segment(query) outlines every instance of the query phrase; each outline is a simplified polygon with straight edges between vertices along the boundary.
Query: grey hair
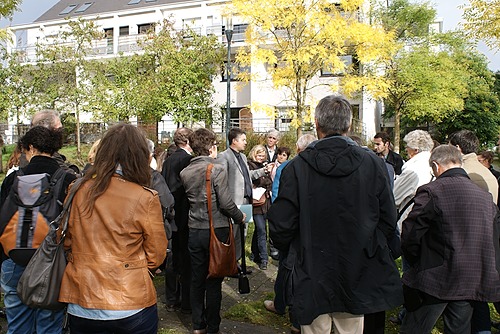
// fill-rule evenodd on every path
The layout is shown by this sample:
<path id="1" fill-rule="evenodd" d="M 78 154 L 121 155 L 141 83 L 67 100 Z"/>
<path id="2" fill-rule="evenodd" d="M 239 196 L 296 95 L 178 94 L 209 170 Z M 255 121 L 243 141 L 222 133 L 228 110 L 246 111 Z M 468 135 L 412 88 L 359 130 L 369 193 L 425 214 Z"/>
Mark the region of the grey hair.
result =
<path id="1" fill-rule="evenodd" d="M 271 129 L 267 132 L 267 136 L 272 136 L 276 138 L 278 140 L 280 139 L 281 135 L 279 131 L 275 129 Z"/>
<path id="2" fill-rule="evenodd" d="M 313 135 L 309 134 L 305 134 L 300 137 L 299 138 L 296 143 L 297 149 L 298 151 L 302 151 L 306 149 L 309 144 L 316 140 L 316 137 Z"/>
<path id="3" fill-rule="evenodd" d="M 49 129 L 55 129 L 56 124 L 59 120 L 60 122 L 60 117 L 58 113 L 54 110 L 50 109 L 46 109 L 36 112 L 33 116 L 31 122 L 31 126 L 33 127 L 38 126 L 42 126 Z"/>
<path id="4" fill-rule="evenodd" d="M 423 130 L 415 130 L 408 133 L 403 139 L 407 147 L 420 151 L 432 151 L 434 144 L 433 140 L 428 132 Z"/>
<path id="5" fill-rule="evenodd" d="M 315 110 L 315 117 L 317 124 L 317 128 L 325 135 L 330 135 L 337 134 L 339 135 L 347 133 L 350 127 L 352 120 L 352 111 L 351 106 L 347 99 L 342 96 L 336 95 L 329 95 L 320 100 Z"/>
<path id="6" fill-rule="evenodd" d="M 433 162 L 446 166 L 452 164 L 456 165 L 457 164 L 462 165 L 462 156 L 460 150 L 455 146 L 447 144 L 437 146 L 432 152 L 429 160 L 429 164 L 431 167 Z"/>
<path id="7" fill-rule="evenodd" d="M 148 147 L 148 149 L 150 153 L 150 154 L 154 154 L 154 150 L 155 146 L 154 142 L 150 139 L 146 139 Z"/>

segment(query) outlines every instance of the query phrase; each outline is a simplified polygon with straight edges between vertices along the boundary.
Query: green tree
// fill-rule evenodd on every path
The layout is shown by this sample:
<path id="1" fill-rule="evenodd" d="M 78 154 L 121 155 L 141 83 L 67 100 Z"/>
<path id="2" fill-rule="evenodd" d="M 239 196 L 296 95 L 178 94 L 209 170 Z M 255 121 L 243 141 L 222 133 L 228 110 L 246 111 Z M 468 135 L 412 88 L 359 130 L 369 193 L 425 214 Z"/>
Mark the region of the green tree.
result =
<path id="1" fill-rule="evenodd" d="M 88 103 L 92 90 L 88 85 L 90 72 L 86 69 L 92 61 L 88 59 L 94 54 L 92 42 L 103 38 L 103 33 L 96 25 L 94 21 L 86 21 L 80 18 L 79 19 L 67 21 L 67 28 L 62 28 L 55 41 L 51 43 L 44 43 L 39 45 L 38 52 L 39 60 L 37 64 L 40 70 L 38 74 L 45 77 L 45 84 L 43 90 L 47 99 L 44 101 L 64 110 L 73 110 L 76 124 L 76 133 L 77 153 L 79 156 L 81 152 L 80 133 L 80 114 Z"/>
<path id="2" fill-rule="evenodd" d="M 224 52 L 216 36 L 201 36 L 190 30 L 175 31 L 172 22 L 164 21 L 160 31 L 151 35 L 144 44 L 144 55 L 141 59 L 141 68 L 145 70 L 140 74 L 138 89 L 142 98 L 141 103 L 137 105 L 138 116 L 142 119 L 158 122 L 166 114 L 170 115 L 175 122 L 189 124 L 204 120 L 208 121 L 207 127 L 211 125 L 214 105 L 213 96 L 215 91 L 212 82 L 213 77 L 219 72 L 223 61 Z"/>
<path id="3" fill-rule="evenodd" d="M 477 40 L 483 40 L 490 48 L 498 50 L 500 47 L 500 0 L 471 0 L 469 5 L 460 6 L 464 9 L 463 17 L 465 21 L 463 26 L 469 37 L 471 37 Z"/>
<path id="4" fill-rule="evenodd" d="M 94 92 L 92 96 L 94 106 L 93 111 L 96 117 L 103 120 L 125 120 L 136 115 L 141 122 L 157 123 L 166 115 L 170 115 L 176 123 L 189 124 L 204 120 L 210 127 L 214 106 L 213 98 L 214 88 L 211 80 L 218 72 L 221 67 L 223 56 L 223 51 L 215 36 L 201 36 L 191 31 L 175 31 L 172 22 L 164 21 L 159 31 L 150 31 L 139 43 L 143 49 L 141 53 L 119 57 L 94 64 L 90 78 Z"/>
<path id="5" fill-rule="evenodd" d="M 396 56 L 389 62 L 384 74 L 391 83 L 388 94 L 384 101 L 386 109 L 385 117 L 394 117 L 395 152 L 399 151 L 401 128 L 401 123 L 438 122 L 442 121 L 448 112 L 463 109 L 463 98 L 467 95 L 466 84 L 468 76 L 466 69 L 453 55 L 455 40 L 449 35 L 430 34 L 429 28 L 435 19 L 436 13 L 429 3 L 412 4 L 407 0 L 395 0 L 390 3 L 388 7 L 381 5 L 375 9 L 373 13 L 376 21 L 380 21 L 386 29 L 395 32 L 402 47 Z"/>
<path id="6" fill-rule="evenodd" d="M 244 66 L 259 63 L 267 64 L 267 73 L 269 77 L 253 79 L 258 80 L 271 80 L 276 89 L 287 89 L 287 99 L 293 103 L 295 109 L 292 114 L 293 123 L 297 128 L 297 134 L 301 135 L 301 127 L 310 114 L 306 107 L 310 101 L 309 94 L 314 85 L 311 80 L 323 70 L 333 73 L 343 73 L 340 84 L 331 85 L 332 91 L 338 91 L 340 86 L 344 94 L 351 96 L 359 92 L 363 89 L 376 98 L 385 95 L 388 82 L 380 73 L 379 68 L 380 62 L 388 61 L 395 50 L 392 33 L 387 33 L 379 27 L 364 22 L 363 0 L 346 0 L 339 3 L 326 0 L 298 1 L 292 0 L 233 0 L 229 10 L 244 19 L 249 24 L 246 34 L 246 42 L 250 47 L 240 49 L 237 59 Z M 352 55 L 361 65 L 354 62 L 352 66 L 347 66 L 342 57 Z M 250 75 L 243 74 L 239 77 L 243 80 L 250 80 Z"/>
<path id="7" fill-rule="evenodd" d="M 498 130 L 500 126 L 500 102 L 499 97 L 495 88 L 495 78 L 493 73 L 488 69 L 487 60 L 483 55 L 473 52 L 469 52 L 462 57 L 462 61 L 469 69 L 470 76 L 466 83 L 468 88 L 468 96 L 465 100 L 465 105 L 463 109 L 456 109 L 449 113 L 442 121 L 435 124 L 436 129 L 440 136 L 439 140 L 443 141 L 447 136 L 456 131 L 466 129 L 474 131 L 477 135 L 482 146 L 486 148 L 495 145 L 498 139 Z"/>

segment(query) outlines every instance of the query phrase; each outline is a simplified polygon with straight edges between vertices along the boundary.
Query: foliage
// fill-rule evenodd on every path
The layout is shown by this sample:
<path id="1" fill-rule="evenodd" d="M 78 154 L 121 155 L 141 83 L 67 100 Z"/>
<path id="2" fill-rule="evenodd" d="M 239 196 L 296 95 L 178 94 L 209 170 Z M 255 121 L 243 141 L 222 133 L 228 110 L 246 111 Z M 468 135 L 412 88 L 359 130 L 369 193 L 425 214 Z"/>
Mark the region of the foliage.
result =
<path id="1" fill-rule="evenodd" d="M 14 116 L 16 122 L 19 123 L 22 117 L 28 117 L 33 113 L 36 91 L 34 81 L 34 67 L 31 65 L 21 65 L 18 60 L 21 55 L 19 52 L 8 53 L 3 49 L 2 59 L 4 63 L 0 68 L 0 119 L 7 120 L 9 116 Z"/>
<path id="2" fill-rule="evenodd" d="M 442 142 L 449 134 L 459 130 L 466 129 L 474 131 L 477 135 L 483 148 L 489 148 L 495 145 L 498 140 L 498 132 L 500 125 L 500 102 L 498 93 L 495 89 L 496 80 L 492 72 L 488 69 L 487 60 L 484 56 L 476 53 L 467 53 L 462 59 L 462 63 L 468 67 L 470 76 L 466 83 L 468 90 L 468 96 L 465 100 L 465 105 L 463 110 L 459 109 L 452 110 L 441 122 L 437 122 L 435 125 L 439 135 L 438 140 Z"/>
<path id="3" fill-rule="evenodd" d="M 47 40 L 44 44 L 39 44 L 37 53 L 39 60 L 37 64 L 39 68 L 38 74 L 44 79 L 38 81 L 44 83 L 45 96 L 50 98 L 44 102 L 53 103 L 53 107 L 74 111 L 76 127 L 76 139 L 78 151 L 80 151 L 80 113 L 85 110 L 85 106 L 91 95 L 91 90 L 87 84 L 89 80 L 89 74 L 88 67 L 90 62 L 87 58 L 92 55 L 92 42 L 97 39 L 101 39 L 103 34 L 93 21 L 86 21 L 81 18 L 74 20 L 67 20 L 67 26 L 62 27 L 57 37 L 52 41 Z"/>
<path id="4" fill-rule="evenodd" d="M 246 42 L 250 47 L 241 49 L 236 60 L 245 67 L 256 62 L 266 64 L 268 77 L 252 79 L 271 80 L 275 88 L 285 88 L 287 92 L 286 100 L 293 102 L 295 109 L 292 113 L 293 122 L 298 128 L 298 134 L 308 112 L 306 106 L 309 102 L 308 93 L 318 83 L 313 83 L 313 79 L 322 69 L 334 73 L 343 73 L 341 85 L 344 93 L 351 96 L 360 92 L 363 87 L 375 97 L 384 96 L 387 86 L 387 81 L 380 77 L 378 69 L 379 63 L 389 60 L 395 49 L 392 33 L 387 33 L 379 27 L 364 23 L 363 0 L 347 0 L 336 3 L 326 0 L 299 1 L 291 0 L 232 0 L 232 6 L 228 10 L 242 17 L 249 25 L 246 32 Z M 351 55 L 356 59 L 352 66 L 347 66 L 341 57 Z M 249 80 L 251 76 L 242 72 L 240 79 Z M 338 85 L 332 85 L 331 89 L 338 92 Z M 359 63 L 363 65 L 361 71 Z"/>
<path id="5" fill-rule="evenodd" d="M 384 116 L 389 117 L 394 116 L 395 151 L 399 152 L 400 132 L 400 124 L 431 122 L 441 122 L 449 112 L 463 109 L 463 99 L 467 93 L 466 83 L 469 75 L 466 67 L 461 64 L 457 55 L 461 55 L 466 46 L 460 36 L 451 34 L 443 35 L 430 33 L 429 26 L 435 21 L 436 11 L 427 3 L 411 3 L 407 0 L 396 0 L 391 2 L 387 8 L 381 5 L 373 11 L 375 21 L 379 21 L 387 30 L 395 31 L 399 41 L 403 46 L 395 57 L 389 63 L 385 71 L 386 78 L 391 82 L 388 95 L 385 100 L 386 112 Z"/>
<path id="6" fill-rule="evenodd" d="M 21 4 L 22 0 L 2 0 L 0 3 L 0 16 L 3 17 L 7 17 L 12 16 L 13 12 L 17 10 L 19 5 Z"/>
<path id="7" fill-rule="evenodd" d="M 460 6 L 464 9 L 463 18 L 465 22 L 463 25 L 469 36 L 477 40 L 483 40 L 490 48 L 498 50 L 500 47 L 500 0 L 470 0 L 470 4 L 467 6 L 464 5 Z"/>
<path id="8" fill-rule="evenodd" d="M 0 19 L 2 18 L 11 17 L 13 13 L 17 10 L 22 0 L 4 0 L 0 1 Z M 8 35 L 5 29 L 0 29 L 0 40 L 4 40 L 8 39 Z"/>
<path id="9" fill-rule="evenodd" d="M 138 107 L 139 116 L 143 119 L 147 117 L 151 120 L 158 121 L 166 114 L 171 115 L 176 122 L 190 124 L 194 122 L 204 120 L 211 124 L 212 107 L 214 107 L 213 98 L 214 90 L 211 79 L 218 73 L 224 55 L 222 47 L 217 41 L 217 36 L 201 36 L 191 30 L 175 31 L 172 22 L 164 21 L 160 31 L 150 35 L 145 41 L 144 46 L 145 53 L 142 60 L 145 71 L 141 78 L 138 88 L 144 97 L 142 105 Z"/>
<path id="10" fill-rule="evenodd" d="M 195 122 L 206 121 L 209 125 L 212 115 L 214 88 L 212 84 L 212 78 L 217 72 L 222 61 L 223 52 L 215 36 L 201 36 L 189 30 L 175 31 L 172 22 L 165 20 L 158 31 L 151 31 L 138 42 L 143 47 L 143 52 L 129 56 L 122 55 L 106 61 L 93 62 L 92 75 L 89 79 L 94 89 L 93 99 L 95 106 L 92 111 L 97 118 L 104 120 L 126 120 L 136 115 L 142 122 L 159 122 L 164 115 L 171 115 L 175 122 L 190 125 Z"/>

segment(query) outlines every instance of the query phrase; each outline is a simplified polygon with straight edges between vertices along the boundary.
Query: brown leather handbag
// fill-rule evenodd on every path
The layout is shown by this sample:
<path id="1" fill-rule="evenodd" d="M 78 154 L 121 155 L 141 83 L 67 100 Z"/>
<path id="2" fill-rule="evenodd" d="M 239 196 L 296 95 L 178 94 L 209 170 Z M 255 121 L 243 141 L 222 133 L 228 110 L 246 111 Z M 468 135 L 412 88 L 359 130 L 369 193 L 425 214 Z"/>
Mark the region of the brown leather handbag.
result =
<path id="1" fill-rule="evenodd" d="M 212 190 L 211 183 L 211 172 L 214 164 L 208 164 L 206 172 L 206 188 L 208 207 L 208 212 L 210 228 L 209 257 L 209 265 L 207 278 L 223 278 L 223 277 L 236 275 L 238 272 L 234 239 L 232 225 L 228 218 L 229 232 L 228 240 L 222 243 L 217 237 L 214 230 L 212 212 L 212 205 L 211 194 Z"/>

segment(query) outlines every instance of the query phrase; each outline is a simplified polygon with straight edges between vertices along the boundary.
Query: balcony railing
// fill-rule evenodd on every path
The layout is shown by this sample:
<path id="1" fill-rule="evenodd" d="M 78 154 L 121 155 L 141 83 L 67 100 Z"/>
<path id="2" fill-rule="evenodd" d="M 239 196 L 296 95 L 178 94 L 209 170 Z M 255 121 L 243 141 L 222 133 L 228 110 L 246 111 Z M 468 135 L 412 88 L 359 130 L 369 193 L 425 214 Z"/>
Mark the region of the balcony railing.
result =
<path id="1" fill-rule="evenodd" d="M 91 57 L 100 57 L 120 53 L 131 53 L 143 50 L 140 41 L 145 39 L 148 35 L 142 34 L 119 36 L 118 39 L 118 45 L 115 47 L 113 39 L 106 38 L 92 41 L 91 50 L 87 54 Z M 201 35 L 214 35 L 218 37 L 218 41 L 225 44 L 227 41 L 224 32 L 224 27 L 221 25 L 214 25 L 216 26 L 198 27 L 190 27 L 190 30 Z M 13 52 L 18 52 L 18 61 L 22 63 L 33 62 L 37 62 L 37 48 L 34 44 L 30 45 L 14 48 Z M 243 25 L 234 26 L 232 42 L 243 42 L 245 39 L 245 33 L 247 25 Z M 72 43 L 66 43 L 70 45 Z"/>

